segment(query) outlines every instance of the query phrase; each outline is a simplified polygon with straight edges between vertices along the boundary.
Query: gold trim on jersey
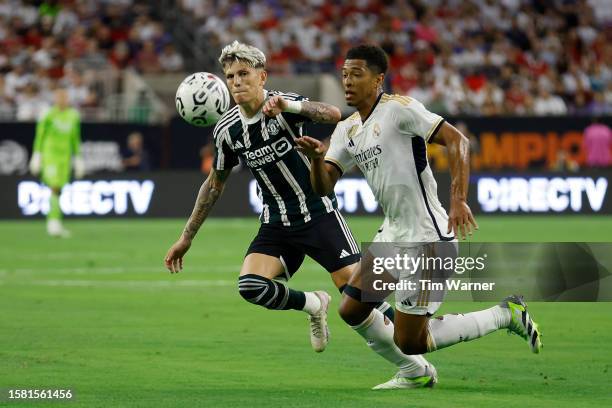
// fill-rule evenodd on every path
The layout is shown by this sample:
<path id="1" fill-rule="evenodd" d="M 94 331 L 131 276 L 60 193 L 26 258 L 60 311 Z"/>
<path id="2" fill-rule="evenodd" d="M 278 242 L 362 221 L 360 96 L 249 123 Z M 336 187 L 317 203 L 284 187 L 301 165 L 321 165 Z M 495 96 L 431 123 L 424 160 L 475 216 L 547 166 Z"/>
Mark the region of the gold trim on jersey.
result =
<path id="1" fill-rule="evenodd" d="M 350 140 L 356 134 L 359 128 L 359 125 L 354 125 L 348 130 L 347 135 L 347 136 Z"/>
<path id="2" fill-rule="evenodd" d="M 413 99 L 407 96 L 400 95 L 396 94 L 386 94 L 386 93 L 382 95 L 380 102 L 383 103 L 391 101 L 395 101 L 399 103 L 404 106 L 408 105 Z"/>
<path id="3" fill-rule="evenodd" d="M 355 112 L 342 122 L 346 124 L 346 126 L 350 128 L 347 132 L 347 136 L 350 140 L 351 139 L 357 131 L 359 126 L 360 125 L 356 124 L 350 125 L 350 122 L 359 119 L 359 112 Z"/>
<path id="4" fill-rule="evenodd" d="M 441 117 L 438 121 L 436 121 L 434 125 L 432 127 L 427 134 L 425 138 L 425 141 L 429 141 L 430 137 L 431 139 L 432 134 L 437 127 L 439 126 L 442 121 L 444 121 L 444 118 Z"/>
<path id="5" fill-rule="evenodd" d="M 326 156 L 324 159 L 325 161 L 329 161 L 337 165 L 342 171 L 342 173 L 345 173 L 345 169 L 344 168 L 341 164 L 341 163 L 334 159 Z"/>

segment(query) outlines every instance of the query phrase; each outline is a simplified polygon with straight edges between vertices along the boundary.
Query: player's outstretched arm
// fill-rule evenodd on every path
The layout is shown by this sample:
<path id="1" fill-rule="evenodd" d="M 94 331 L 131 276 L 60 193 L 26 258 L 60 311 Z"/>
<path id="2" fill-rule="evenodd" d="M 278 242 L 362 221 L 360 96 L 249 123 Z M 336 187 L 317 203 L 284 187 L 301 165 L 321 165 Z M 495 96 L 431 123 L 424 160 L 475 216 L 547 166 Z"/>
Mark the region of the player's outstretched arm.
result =
<path id="1" fill-rule="evenodd" d="M 295 140 L 298 145 L 298 149 L 311 159 L 311 169 L 310 176 L 311 184 L 316 193 L 322 196 L 332 193 L 335 185 L 341 175 L 337 168 L 325 162 L 324 158 L 328 148 L 320 141 L 308 136 L 304 136 Z"/>
<path id="2" fill-rule="evenodd" d="M 469 176 L 469 139 L 453 126 L 445 122 L 435 136 L 434 142 L 446 146 L 449 159 L 451 175 L 451 201 L 447 233 L 454 232 L 455 236 L 465 239 L 467 234 L 472 235 L 472 229 L 478 229 L 478 226 L 467 203 L 467 196 Z"/>
<path id="3" fill-rule="evenodd" d="M 41 156 L 43 141 L 46 133 L 47 123 L 47 113 L 37 122 L 36 131 L 32 153 L 31 159 L 29 163 L 29 168 L 32 175 L 37 176 L 40 174 L 42 163 L 42 154 Z"/>
<path id="4" fill-rule="evenodd" d="M 298 114 L 308 118 L 315 122 L 322 123 L 330 123 L 334 124 L 340 121 L 341 117 L 340 109 L 335 106 L 321 102 L 311 101 L 288 101 L 279 95 L 275 95 L 267 100 L 263 108 L 264 115 L 272 116 L 276 116 L 282 112 L 286 112 Z"/>
<path id="5" fill-rule="evenodd" d="M 223 191 L 225 183 L 232 170 L 218 170 L 212 169 L 211 173 L 201 186 L 191 215 L 179 239 L 169 250 L 165 258 L 165 266 L 172 273 L 178 273 L 183 267 L 183 257 L 190 247 L 193 239 L 210 212 Z"/>

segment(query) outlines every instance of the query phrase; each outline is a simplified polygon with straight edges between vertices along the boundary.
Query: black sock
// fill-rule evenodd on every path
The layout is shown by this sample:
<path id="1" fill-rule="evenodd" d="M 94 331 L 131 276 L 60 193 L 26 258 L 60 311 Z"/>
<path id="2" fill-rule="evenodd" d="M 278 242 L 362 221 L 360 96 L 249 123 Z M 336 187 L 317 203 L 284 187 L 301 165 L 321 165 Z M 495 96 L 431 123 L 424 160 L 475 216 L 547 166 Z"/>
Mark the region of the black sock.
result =
<path id="1" fill-rule="evenodd" d="M 280 310 L 286 310 L 290 309 L 301 310 L 305 307 L 306 300 L 304 292 L 291 289 L 281 283 L 258 275 L 250 274 L 239 276 L 239 292 L 242 297 L 249 302 L 255 304 L 271 309 Z"/>

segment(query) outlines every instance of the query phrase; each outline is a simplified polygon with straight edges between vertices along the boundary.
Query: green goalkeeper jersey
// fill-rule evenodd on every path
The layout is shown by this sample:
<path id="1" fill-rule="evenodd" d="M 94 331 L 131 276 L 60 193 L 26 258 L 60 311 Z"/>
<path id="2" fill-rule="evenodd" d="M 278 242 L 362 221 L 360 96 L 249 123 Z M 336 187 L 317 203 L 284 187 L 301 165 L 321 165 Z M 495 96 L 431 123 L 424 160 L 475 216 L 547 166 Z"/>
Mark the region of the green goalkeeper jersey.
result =
<path id="1" fill-rule="evenodd" d="M 72 108 L 68 108 L 61 110 L 54 106 L 37 122 L 36 133 L 33 151 L 41 154 L 43 163 L 55 163 L 70 162 L 71 156 L 78 156 L 80 153 L 80 116 L 77 110 Z"/>

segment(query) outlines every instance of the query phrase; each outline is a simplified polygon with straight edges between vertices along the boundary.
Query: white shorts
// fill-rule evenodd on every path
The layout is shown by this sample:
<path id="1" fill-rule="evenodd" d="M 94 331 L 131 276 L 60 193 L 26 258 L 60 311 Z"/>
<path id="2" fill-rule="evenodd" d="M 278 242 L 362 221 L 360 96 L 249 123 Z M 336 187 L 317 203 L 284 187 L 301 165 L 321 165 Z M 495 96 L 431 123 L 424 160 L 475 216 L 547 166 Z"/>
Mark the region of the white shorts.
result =
<path id="1" fill-rule="evenodd" d="M 395 269 L 386 269 L 403 287 L 394 291 L 396 309 L 404 313 L 414 315 L 432 315 L 436 313 L 442 303 L 445 292 L 445 280 L 449 275 L 448 271 L 440 270 L 433 263 L 427 264 L 423 261 L 415 267 Z M 395 258 L 399 256 L 415 260 L 440 257 L 440 258 L 457 257 L 458 245 L 457 240 L 451 241 L 441 241 L 430 243 L 405 243 L 382 242 L 377 234 L 369 250 L 376 257 Z M 442 289 L 434 287 L 432 283 L 442 283 Z"/>

